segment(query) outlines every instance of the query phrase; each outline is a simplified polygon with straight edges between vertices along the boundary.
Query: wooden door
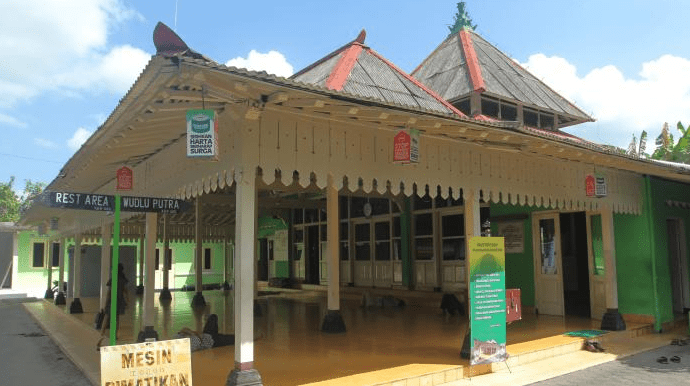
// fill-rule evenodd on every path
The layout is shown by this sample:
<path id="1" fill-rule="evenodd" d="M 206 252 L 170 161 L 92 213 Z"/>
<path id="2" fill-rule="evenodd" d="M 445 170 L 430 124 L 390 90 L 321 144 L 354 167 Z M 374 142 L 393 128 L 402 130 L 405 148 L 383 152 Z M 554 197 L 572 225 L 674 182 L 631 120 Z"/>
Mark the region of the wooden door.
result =
<path id="1" fill-rule="evenodd" d="M 560 238 L 560 226 L 558 213 L 533 214 L 533 236 L 535 267 L 536 304 L 538 313 L 559 316 L 564 315 L 564 303 Z"/>

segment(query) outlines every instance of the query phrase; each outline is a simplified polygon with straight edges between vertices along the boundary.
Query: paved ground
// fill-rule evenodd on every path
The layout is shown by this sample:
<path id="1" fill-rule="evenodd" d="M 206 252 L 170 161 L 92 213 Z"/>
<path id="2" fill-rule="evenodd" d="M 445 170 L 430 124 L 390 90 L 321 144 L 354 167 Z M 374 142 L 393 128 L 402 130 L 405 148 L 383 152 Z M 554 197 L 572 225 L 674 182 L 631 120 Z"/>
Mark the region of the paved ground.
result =
<path id="1" fill-rule="evenodd" d="M 681 346 L 669 345 L 663 347 L 579 371 L 533 384 L 538 386 L 583 385 L 591 386 L 598 385 L 624 386 L 633 385 L 684 385 L 690 383 L 690 345 Z M 669 359 L 675 355 L 681 358 L 680 363 L 674 363 L 670 361 L 666 364 L 657 363 L 657 359 L 663 356 Z"/>
<path id="2" fill-rule="evenodd" d="M 36 299 L 0 299 L 0 359 L 0 384 L 18 386 L 52 385 L 59 386 L 92 386 L 87 379 L 63 353 L 26 312 L 20 303 L 28 301 L 36 301 Z"/>

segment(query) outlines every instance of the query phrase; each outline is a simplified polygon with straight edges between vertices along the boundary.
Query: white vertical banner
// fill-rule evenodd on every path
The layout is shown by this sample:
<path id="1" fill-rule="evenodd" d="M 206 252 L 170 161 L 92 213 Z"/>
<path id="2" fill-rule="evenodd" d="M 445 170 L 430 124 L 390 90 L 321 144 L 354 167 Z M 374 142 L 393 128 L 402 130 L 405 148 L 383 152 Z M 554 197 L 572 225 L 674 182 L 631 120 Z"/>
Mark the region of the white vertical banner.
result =
<path id="1" fill-rule="evenodd" d="M 186 115 L 187 135 L 187 157 L 201 157 L 212 158 L 217 156 L 218 152 L 218 126 L 217 115 L 214 110 L 189 110 Z"/>

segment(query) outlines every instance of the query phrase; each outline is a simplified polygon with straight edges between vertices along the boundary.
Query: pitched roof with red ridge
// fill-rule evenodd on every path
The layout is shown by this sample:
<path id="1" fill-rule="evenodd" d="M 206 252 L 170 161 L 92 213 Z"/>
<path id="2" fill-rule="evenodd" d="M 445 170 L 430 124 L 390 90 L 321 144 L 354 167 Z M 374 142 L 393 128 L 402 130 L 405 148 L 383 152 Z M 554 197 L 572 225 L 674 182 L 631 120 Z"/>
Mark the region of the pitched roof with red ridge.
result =
<path id="1" fill-rule="evenodd" d="M 384 102 L 446 114 L 464 117 L 466 116 L 437 94 L 403 71 L 379 54 L 363 43 L 366 35 L 364 29 L 356 39 L 340 48 L 295 74 L 290 78 L 296 81 L 337 91 L 341 91 L 362 98 L 379 100 Z"/>
<path id="2" fill-rule="evenodd" d="M 568 125 L 590 121 L 594 121 L 591 117 L 549 87 L 509 57 L 472 30 L 465 29 L 449 36 L 412 72 L 412 76 L 447 100 L 453 101 L 466 97 L 475 92 L 509 101 L 539 110 L 552 112 L 559 115 L 559 121 Z"/>

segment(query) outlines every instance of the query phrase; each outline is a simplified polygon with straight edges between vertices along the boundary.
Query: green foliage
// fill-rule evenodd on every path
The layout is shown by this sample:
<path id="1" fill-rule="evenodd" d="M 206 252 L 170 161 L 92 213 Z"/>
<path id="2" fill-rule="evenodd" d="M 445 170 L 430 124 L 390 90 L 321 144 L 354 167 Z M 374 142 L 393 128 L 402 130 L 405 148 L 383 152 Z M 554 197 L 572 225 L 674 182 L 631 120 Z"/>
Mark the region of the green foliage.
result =
<path id="1" fill-rule="evenodd" d="M 452 26 L 448 27 L 451 35 L 456 34 L 461 30 L 465 28 L 474 30 L 477 28 L 477 24 L 472 24 L 472 20 L 465 8 L 465 1 L 461 1 L 457 3 L 457 11 L 454 17 L 454 22 Z"/>
<path id="2" fill-rule="evenodd" d="M 43 182 L 33 182 L 30 180 L 26 180 L 25 185 L 24 192 L 20 202 L 19 211 L 20 216 L 24 214 L 28 208 L 32 205 L 34 201 L 43 191 L 47 184 Z"/>
<path id="3" fill-rule="evenodd" d="M 665 123 L 660 134 L 655 141 L 657 148 L 651 156 L 652 160 L 653 159 L 690 164 L 690 130 L 683 126 L 681 122 L 678 122 L 676 126 L 681 135 L 677 142 L 674 141 L 674 137 L 670 131 L 668 123 Z"/>
<path id="4" fill-rule="evenodd" d="M 0 182 L 0 221 L 5 222 L 16 222 L 19 218 L 19 207 L 20 203 L 19 198 L 13 190 L 14 176 L 12 176 L 7 183 L 3 182 Z"/>
<path id="5" fill-rule="evenodd" d="M 0 222 L 14 222 L 18 221 L 21 215 L 30 207 L 33 202 L 42 192 L 47 183 L 39 182 L 34 182 L 26 179 L 24 191 L 21 197 L 16 194 L 13 188 L 15 177 L 11 176 L 8 182 L 0 182 Z"/>

